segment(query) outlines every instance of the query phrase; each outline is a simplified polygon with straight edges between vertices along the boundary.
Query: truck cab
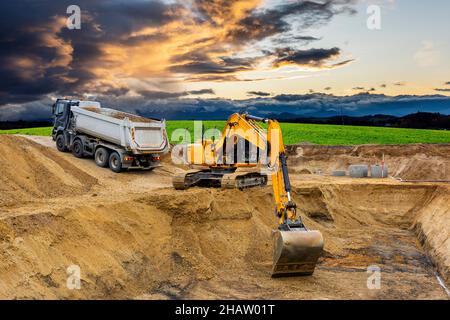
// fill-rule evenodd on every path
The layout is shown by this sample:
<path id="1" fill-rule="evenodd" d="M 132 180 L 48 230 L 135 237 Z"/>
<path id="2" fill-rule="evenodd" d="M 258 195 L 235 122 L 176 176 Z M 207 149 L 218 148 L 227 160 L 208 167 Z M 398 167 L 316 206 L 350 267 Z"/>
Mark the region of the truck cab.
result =
<path id="1" fill-rule="evenodd" d="M 96 107 L 101 109 L 101 103 L 94 101 L 86 101 L 63 99 L 59 98 L 52 106 L 52 112 L 54 120 L 53 128 L 52 133 L 52 137 L 55 142 L 57 135 L 65 130 L 67 130 L 70 124 L 70 121 L 73 116 L 71 113 L 71 106 L 77 106 L 81 107 L 87 105 Z"/>
<path id="2" fill-rule="evenodd" d="M 56 135 L 58 131 L 59 130 L 63 130 L 66 126 L 67 119 L 68 117 L 68 113 L 70 112 L 69 101 L 67 100 L 59 99 L 53 104 L 52 108 L 52 112 L 54 120 L 54 122 L 52 132 L 52 136 L 53 140 L 56 140 Z"/>

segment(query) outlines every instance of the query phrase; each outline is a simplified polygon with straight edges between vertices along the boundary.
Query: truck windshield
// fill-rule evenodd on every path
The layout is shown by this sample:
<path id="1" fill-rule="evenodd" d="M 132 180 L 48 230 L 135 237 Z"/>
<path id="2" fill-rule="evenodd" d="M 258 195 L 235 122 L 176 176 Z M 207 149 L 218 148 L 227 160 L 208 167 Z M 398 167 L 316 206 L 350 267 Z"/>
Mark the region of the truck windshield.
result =
<path id="1" fill-rule="evenodd" d="M 58 103 L 57 102 L 55 109 L 54 113 L 56 114 L 54 115 L 61 115 L 64 111 L 64 103 L 60 103 L 62 102 Z"/>

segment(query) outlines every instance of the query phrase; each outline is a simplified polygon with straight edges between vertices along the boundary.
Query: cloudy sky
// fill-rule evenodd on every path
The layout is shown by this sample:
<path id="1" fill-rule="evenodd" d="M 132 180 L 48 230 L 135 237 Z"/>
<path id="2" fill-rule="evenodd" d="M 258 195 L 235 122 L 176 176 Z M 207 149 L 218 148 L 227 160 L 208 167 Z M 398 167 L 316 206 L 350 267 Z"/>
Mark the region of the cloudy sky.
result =
<path id="1" fill-rule="evenodd" d="M 448 38 L 450 5 L 449 0 L 318 0 L 310 1 L 288 0 L 65 0 L 19 0 L 0 2 L 0 121 L 46 117 L 50 101 L 59 95 L 95 99 L 144 113 L 150 109 L 178 106 L 186 108 L 200 104 L 234 103 L 280 101 L 280 96 L 289 96 L 289 101 L 314 96 L 315 101 L 322 99 L 348 99 L 353 96 L 368 99 L 394 99 L 398 96 L 425 96 L 444 101 L 450 94 L 450 42 Z M 81 8 L 81 30 L 70 30 L 67 26 L 67 7 L 74 4 Z M 367 20 L 373 17 L 374 4 L 380 9 L 379 29 L 368 28 Z"/>

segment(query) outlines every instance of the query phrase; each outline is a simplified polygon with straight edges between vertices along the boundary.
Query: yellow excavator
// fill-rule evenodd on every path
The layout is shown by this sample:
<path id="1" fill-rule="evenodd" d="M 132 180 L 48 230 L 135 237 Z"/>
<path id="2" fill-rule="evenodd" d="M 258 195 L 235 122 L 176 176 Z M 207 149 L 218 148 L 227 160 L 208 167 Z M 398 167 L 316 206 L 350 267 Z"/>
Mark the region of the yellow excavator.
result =
<path id="1" fill-rule="evenodd" d="M 252 116 L 246 113 L 235 113 L 230 116 L 219 139 L 204 139 L 203 131 L 201 142 L 185 145 L 180 149 L 179 156 L 183 158 L 184 162 L 192 167 L 200 167 L 177 175 L 173 177 L 173 185 L 175 189 L 183 190 L 193 186 L 203 186 L 241 189 L 266 185 L 269 176 L 271 177 L 274 197 L 276 205 L 275 213 L 278 219 L 278 228 L 274 232 L 273 264 L 272 277 L 303 275 L 311 275 L 314 271 L 317 261 L 323 250 L 323 237 L 319 230 L 307 230 L 297 212 L 297 206 L 292 198 L 291 189 L 287 166 L 287 158 L 279 123 L 275 120 L 268 119 Z M 267 132 L 260 124 L 267 123 Z"/>

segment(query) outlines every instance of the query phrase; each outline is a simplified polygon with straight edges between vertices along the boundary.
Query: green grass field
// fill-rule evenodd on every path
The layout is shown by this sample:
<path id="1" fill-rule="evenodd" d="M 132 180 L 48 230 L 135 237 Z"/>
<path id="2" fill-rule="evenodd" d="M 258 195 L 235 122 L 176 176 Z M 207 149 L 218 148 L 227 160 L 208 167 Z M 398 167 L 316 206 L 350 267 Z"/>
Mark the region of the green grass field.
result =
<path id="1" fill-rule="evenodd" d="M 52 128 L 50 127 L 43 127 L 41 128 L 36 128 L 18 129 L 4 130 L 0 130 L 0 134 L 21 134 L 26 135 L 45 136 L 50 136 L 51 134 Z"/>
<path id="2" fill-rule="evenodd" d="M 366 144 L 400 144 L 423 143 L 450 143 L 450 131 L 388 128 L 327 125 L 301 124 L 281 123 L 285 144 L 293 144 L 301 142 L 308 142 L 323 145 L 343 145 Z M 194 121 L 167 121 L 167 128 L 171 141 L 176 143 L 178 139 L 171 135 L 176 129 L 180 128 L 187 129 L 192 135 L 191 140 L 193 140 Z M 51 127 L 37 128 L 6 130 L 0 130 L 0 134 L 18 134 L 48 136 L 51 134 Z M 205 130 L 215 128 L 222 131 L 225 121 L 203 121 Z M 182 133 L 183 138 L 187 137 Z"/>

